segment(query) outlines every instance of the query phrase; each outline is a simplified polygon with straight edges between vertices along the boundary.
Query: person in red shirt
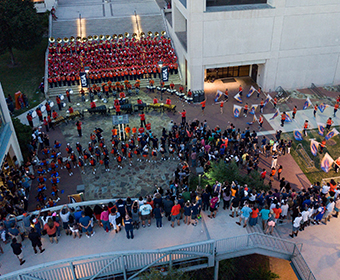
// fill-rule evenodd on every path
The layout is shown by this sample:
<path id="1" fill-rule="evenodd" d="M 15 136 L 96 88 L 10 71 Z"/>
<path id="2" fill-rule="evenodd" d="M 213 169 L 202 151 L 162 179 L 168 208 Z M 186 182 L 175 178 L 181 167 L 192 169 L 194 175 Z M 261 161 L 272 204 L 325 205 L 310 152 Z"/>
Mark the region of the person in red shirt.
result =
<path id="1" fill-rule="evenodd" d="M 69 102 L 71 103 L 70 94 L 69 90 L 66 90 L 66 95 Z"/>
<path id="2" fill-rule="evenodd" d="M 138 130 L 139 134 L 143 135 L 145 131 L 144 127 L 141 126 Z"/>
<path id="3" fill-rule="evenodd" d="M 57 119 L 58 115 L 56 111 L 54 110 L 53 109 L 52 116 L 52 117 L 54 120 Z"/>
<path id="4" fill-rule="evenodd" d="M 183 93 L 184 89 L 185 88 L 181 85 L 179 88 L 180 93 Z"/>
<path id="5" fill-rule="evenodd" d="M 181 207 L 178 203 L 178 200 L 175 200 L 174 205 L 171 210 L 171 220 L 172 222 L 171 227 L 175 228 L 174 227 L 174 224 L 177 219 L 178 226 L 180 226 L 180 213 Z"/>
<path id="6" fill-rule="evenodd" d="M 69 114 L 72 114 L 74 111 L 72 107 L 70 105 L 68 110 Z"/>
<path id="7" fill-rule="evenodd" d="M 275 109 L 277 105 L 277 99 L 276 96 L 273 100 L 273 103 Z"/>
<path id="8" fill-rule="evenodd" d="M 202 113 L 204 116 L 204 111 L 206 104 L 206 100 L 205 100 L 200 103 L 202 107 Z"/>
<path id="9" fill-rule="evenodd" d="M 48 102 L 46 102 L 45 105 L 47 113 L 47 115 L 51 117 L 51 108 Z"/>
<path id="10" fill-rule="evenodd" d="M 316 114 L 318 109 L 318 105 L 317 103 L 314 107 L 313 115 L 315 119 L 316 118 Z"/>
<path id="11" fill-rule="evenodd" d="M 248 108 L 248 104 L 246 103 L 244 107 L 244 117 L 247 117 Z"/>
<path id="12" fill-rule="evenodd" d="M 309 122 L 308 124 L 308 120 L 305 120 L 304 126 L 303 129 L 304 135 L 307 136 L 307 128 L 310 127 Z"/>
<path id="13" fill-rule="evenodd" d="M 281 115 L 281 125 L 283 128 L 285 121 L 286 117 L 286 113 L 284 111 Z"/>
<path id="14" fill-rule="evenodd" d="M 157 98 L 155 97 L 153 100 L 153 104 L 155 104 L 159 103 Z"/>
<path id="15" fill-rule="evenodd" d="M 180 113 L 182 117 L 182 124 L 185 125 L 186 121 L 186 110 L 183 109 L 182 113 L 181 111 Z"/>
<path id="16" fill-rule="evenodd" d="M 151 129 L 151 123 L 147 123 L 146 126 L 146 130 L 150 131 Z"/>
<path id="17" fill-rule="evenodd" d="M 146 125 L 145 116 L 145 114 L 143 113 L 141 114 L 139 114 L 141 123 L 141 127 L 143 127 L 143 125 Z"/>
<path id="18" fill-rule="evenodd" d="M 224 94 L 224 96 L 226 101 L 228 101 L 229 95 L 227 87 Z"/>
<path id="19" fill-rule="evenodd" d="M 337 102 L 334 106 L 334 117 L 336 117 L 336 113 L 339 108 L 339 103 Z"/>
<path id="20" fill-rule="evenodd" d="M 91 109 L 92 108 L 96 108 L 96 104 L 93 100 L 90 104 Z"/>
<path id="21" fill-rule="evenodd" d="M 238 92 L 241 97 L 242 97 L 243 91 L 243 89 L 241 85 L 239 87 L 239 92 Z"/>
<path id="22" fill-rule="evenodd" d="M 60 112 L 62 109 L 61 100 L 59 96 L 56 97 L 56 102 L 58 106 Z"/>
<path id="23" fill-rule="evenodd" d="M 292 113 L 292 118 L 295 119 L 295 117 L 297 110 L 297 106 L 295 106 Z"/>
<path id="24" fill-rule="evenodd" d="M 170 89 L 173 90 L 175 86 L 173 82 L 171 82 L 170 85 Z"/>
<path id="25" fill-rule="evenodd" d="M 333 123 L 332 118 L 329 118 L 326 123 L 326 127 L 327 131 L 329 131 L 331 126 L 334 122 Z"/>
<path id="26" fill-rule="evenodd" d="M 121 107 L 119 104 L 115 106 L 116 114 L 117 115 L 121 115 Z"/>
<path id="27" fill-rule="evenodd" d="M 42 113 L 39 107 L 36 109 L 37 116 L 38 114 L 39 120 L 40 122 L 44 122 L 43 121 Z"/>
<path id="28" fill-rule="evenodd" d="M 139 97 L 137 100 L 137 104 L 141 105 L 143 103 L 141 99 Z"/>
<path id="29" fill-rule="evenodd" d="M 171 105 L 171 101 L 168 97 L 166 100 L 166 104 L 169 105 Z"/>
<path id="30" fill-rule="evenodd" d="M 31 114 L 29 112 L 26 117 L 30 126 L 33 128 L 34 127 L 33 122 L 33 118 Z"/>
<path id="31" fill-rule="evenodd" d="M 259 119 L 258 123 L 259 121 L 259 130 L 262 130 L 263 122 L 264 120 L 263 115 L 260 115 Z"/>
<path id="32" fill-rule="evenodd" d="M 43 123 L 45 127 L 47 133 L 48 131 L 49 133 L 49 124 L 47 119 L 46 116 L 45 116 L 43 120 Z"/>
<path id="33" fill-rule="evenodd" d="M 81 137 L 82 137 L 82 128 L 81 127 L 82 123 L 79 121 L 77 121 L 76 124 L 77 129 L 78 133 L 78 136 Z"/>
<path id="34" fill-rule="evenodd" d="M 187 96 L 191 98 L 192 96 L 192 91 L 189 89 L 188 93 L 187 91 Z"/>

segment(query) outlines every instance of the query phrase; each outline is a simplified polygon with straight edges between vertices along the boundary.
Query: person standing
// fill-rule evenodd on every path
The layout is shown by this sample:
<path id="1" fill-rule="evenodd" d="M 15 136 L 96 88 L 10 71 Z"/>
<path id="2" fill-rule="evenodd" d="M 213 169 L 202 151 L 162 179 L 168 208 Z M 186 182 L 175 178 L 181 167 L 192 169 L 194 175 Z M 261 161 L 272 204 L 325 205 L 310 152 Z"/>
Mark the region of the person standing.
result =
<path id="1" fill-rule="evenodd" d="M 260 103 L 260 113 L 264 114 L 263 113 L 264 103 L 263 97 Z"/>
<path id="2" fill-rule="evenodd" d="M 326 123 L 326 125 L 327 133 L 330 129 L 332 124 L 334 124 L 334 121 L 332 121 L 332 118 L 329 118 Z"/>
<path id="3" fill-rule="evenodd" d="M 141 215 L 142 225 L 143 229 L 144 228 L 146 227 L 145 222 L 147 219 L 148 221 L 148 227 L 152 226 L 151 225 L 151 218 L 152 206 L 149 204 L 144 204 L 142 205 L 141 205 L 139 210 Z"/>
<path id="4" fill-rule="evenodd" d="M 339 103 L 337 102 L 334 106 L 334 117 L 336 117 L 336 113 L 339 108 Z"/>
<path id="5" fill-rule="evenodd" d="M 248 103 L 246 103 L 243 109 L 244 109 L 244 117 L 247 117 L 248 109 Z"/>
<path id="6" fill-rule="evenodd" d="M 314 107 L 313 115 L 315 119 L 316 118 L 316 114 L 318 109 L 318 105 L 317 103 Z"/>
<path id="7" fill-rule="evenodd" d="M 283 167 L 281 164 L 278 169 L 278 181 L 280 181 L 280 177 L 283 169 Z"/>
<path id="8" fill-rule="evenodd" d="M 58 106 L 60 112 L 62 109 L 61 100 L 59 96 L 56 97 L 56 102 Z"/>
<path id="9" fill-rule="evenodd" d="M 185 125 L 186 121 L 186 111 L 184 108 L 183 111 L 180 113 L 182 117 L 182 124 Z"/>
<path id="10" fill-rule="evenodd" d="M 206 104 L 206 100 L 205 100 L 201 102 L 200 102 L 202 110 L 202 114 L 204 115 L 204 112 Z"/>
<path id="11" fill-rule="evenodd" d="M 20 265 L 22 265 L 25 263 L 25 259 L 24 261 L 23 259 L 22 244 L 21 243 L 17 243 L 17 242 L 16 238 L 13 238 L 12 241 L 11 246 L 14 254 L 16 255 L 20 262 Z"/>
<path id="12" fill-rule="evenodd" d="M 228 90 L 227 87 L 224 94 L 225 100 L 227 102 L 228 102 L 229 96 Z"/>
<path id="13" fill-rule="evenodd" d="M 49 237 L 51 243 L 53 243 L 53 238 L 55 241 L 57 245 L 58 241 L 56 234 L 58 226 L 59 228 L 59 223 L 55 222 L 52 218 L 49 218 L 47 223 L 44 226 L 44 231 L 45 229 Z"/>
<path id="14" fill-rule="evenodd" d="M 181 207 L 178 203 L 178 200 L 175 200 L 174 205 L 171 210 L 171 227 L 174 228 L 174 224 L 177 219 L 178 226 L 180 226 L 180 211 Z"/>
<path id="15" fill-rule="evenodd" d="M 302 220 L 302 215 L 300 212 L 297 217 L 293 220 L 292 229 L 292 234 L 288 235 L 292 238 L 294 238 L 294 235 L 297 236 L 299 231 Z"/>
<path id="16" fill-rule="evenodd" d="M 88 238 L 92 237 L 95 233 L 94 231 L 93 231 L 91 218 L 88 216 L 86 216 L 84 211 L 82 211 L 81 214 L 81 218 L 79 218 L 79 226 L 82 228 L 82 232 L 85 233 Z"/>
<path id="17" fill-rule="evenodd" d="M 70 94 L 69 90 L 66 90 L 66 95 L 69 103 L 71 103 Z"/>
<path id="18" fill-rule="evenodd" d="M 156 220 L 156 225 L 157 229 L 161 229 L 162 228 L 162 224 L 163 210 L 158 203 L 155 206 L 154 210 L 153 211 L 154 216 Z"/>
<path id="19" fill-rule="evenodd" d="M 292 118 L 295 119 L 295 117 L 297 110 L 297 106 L 295 106 L 292 113 Z"/>
<path id="20" fill-rule="evenodd" d="M 247 223 L 249 219 L 250 215 L 252 211 L 253 210 L 249 207 L 247 202 L 246 202 L 241 210 L 241 214 L 239 222 L 237 222 L 235 223 L 241 226 L 242 220 L 244 220 L 244 224 L 243 227 L 245 228 L 247 225 Z"/>
<path id="21" fill-rule="evenodd" d="M 215 193 L 212 196 L 211 200 L 210 198 L 210 208 L 211 214 L 207 216 L 210 218 L 215 218 L 216 216 L 218 200 L 218 195 L 219 194 Z"/>
<path id="22" fill-rule="evenodd" d="M 127 239 L 134 239 L 133 228 L 133 221 L 129 215 L 126 215 L 124 221 L 125 228 Z"/>
<path id="23" fill-rule="evenodd" d="M 303 131 L 304 135 L 307 136 L 307 128 L 310 127 L 308 120 L 305 120 Z"/>
<path id="24" fill-rule="evenodd" d="M 141 123 L 141 127 L 143 127 L 143 125 L 146 126 L 145 114 L 143 113 L 139 114 L 139 115 Z"/>
<path id="25" fill-rule="evenodd" d="M 284 127 L 284 125 L 286 117 L 286 113 L 284 111 L 281 115 L 281 127 Z"/>
<path id="26" fill-rule="evenodd" d="M 258 123 L 259 121 L 259 130 L 262 130 L 262 128 L 264 120 L 263 115 L 260 115 L 259 119 Z"/>
<path id="27" fill-rule="evenodd" d="M 262 226 L 264 232 L 266 229 L 267 222 L 269 218 L 270 211 L 268 205 L 264 205 L 266 206 L 262 209 L 261 209 L 260 213 L 262 222 Z"/>
<path id="28" fill-rule="evenodd" d="M 76 125 L 79 138 L 80 137 L 82 137 L 82 127 L 81 129 L 82 122 L 78 121 L 77 120 Z"/>
<path id="29" fill-rule="evenodd" d="M 30 240 L 35 253 L 36 255 L 38 252 L 36 248 L 37 247 L 38 247 L 40 251 L 40 253 L 42 253 L 46 250 L 44 249 L 42 249 L 41 237 L 40 236 L 36 230 L 35 228 L 31 228 L 31 230 L 28 236 L 28 237 Z"/>
<path id="30" fill-rule="evenodd" d="M 33 122 L 33 118 L 31 114 L 29 112 L 26 117 L 30 126 L 33 128 L 34 127 Z"/>

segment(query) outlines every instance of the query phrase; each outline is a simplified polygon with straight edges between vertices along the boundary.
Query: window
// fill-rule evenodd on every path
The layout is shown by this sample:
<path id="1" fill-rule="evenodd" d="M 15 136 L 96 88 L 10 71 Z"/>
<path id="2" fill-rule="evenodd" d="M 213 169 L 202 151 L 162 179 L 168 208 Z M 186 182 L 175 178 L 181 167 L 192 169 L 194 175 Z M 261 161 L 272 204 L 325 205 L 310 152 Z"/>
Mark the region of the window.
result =
<path id="1" fill-rule="evenodd" d="M 216 6 L 223 6 L 236 5 L 240 5 L 259 4 L 266 4 L 267 2 L 267 0 L 208 0 L 206 1 L 206 5 L 207 7 Z"/>

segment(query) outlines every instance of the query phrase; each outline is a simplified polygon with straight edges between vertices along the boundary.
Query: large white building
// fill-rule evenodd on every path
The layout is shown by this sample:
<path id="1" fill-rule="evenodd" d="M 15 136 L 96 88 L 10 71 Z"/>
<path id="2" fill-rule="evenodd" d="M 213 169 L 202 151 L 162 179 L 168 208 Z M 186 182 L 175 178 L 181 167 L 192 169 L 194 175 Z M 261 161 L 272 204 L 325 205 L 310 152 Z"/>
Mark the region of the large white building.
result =
<path id="1" fill-rule="evenodd" d="M 318 86 L 340 84 L 340 0 L 172 0 L 172 13 L 167 22 L 168 28 L 175 45 L 183 78 L 189 88 L 196 90 L 204 88 L 204 80 L 206 76 L 215 75 L 219 77 L 250 76 L 266 91 L 275 90 L 279 85 L 287 89 L 311 87 L 311 82 Z"/>
<path id="2" fill-rule="evenodd" d="M 5 160 L 12 164 L 14 156 L 16 157 L 20 164 L 23 162 L 23 158 L 14 128 L 8 108 L 1 84 L 0 85 L 0 161 L 1 167 Z"/>

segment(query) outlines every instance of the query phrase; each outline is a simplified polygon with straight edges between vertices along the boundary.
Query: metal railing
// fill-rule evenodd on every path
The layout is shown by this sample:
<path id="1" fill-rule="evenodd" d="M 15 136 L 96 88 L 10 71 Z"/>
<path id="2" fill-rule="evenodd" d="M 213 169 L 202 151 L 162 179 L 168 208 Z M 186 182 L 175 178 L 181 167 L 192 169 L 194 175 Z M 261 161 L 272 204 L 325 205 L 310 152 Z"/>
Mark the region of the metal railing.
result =
<path id="1" fill-rule="evenodd" d="M 115 275 L 122 277 L 126 280 L 133 279 L 143 272 L 152 267 L 162 268 L 176 266 L 184 270 L 190 270 L 207 267 L 212 267 L 221 260 L 225 259 L 232 258 L 234 253 L 239 252 L 238 256 L 247 255 L 251 253 L 247 249 L 253 249 L 252 254 L 257 252 L 269 255 L 273 252 L 275 252 L 285 259 L 290 259 L 294 268 L 300 279 L 305 280 L 315 280 L 315 277 L 303 257 L 298 244 L 283 239 L 277 238 L 259 233 L 253 233 L 245 235 L 217 240 L 210 240 L 167 248 L 147 251 L 119 252 L 101 254 L 86 256 L 49 263 L 14 272 L 0 277 L 0 279 L 12 280 L 23 279 L 30 279 L 51 280 L 60 279 L 69 280 L 82 279 L 82 280 Z"/>

